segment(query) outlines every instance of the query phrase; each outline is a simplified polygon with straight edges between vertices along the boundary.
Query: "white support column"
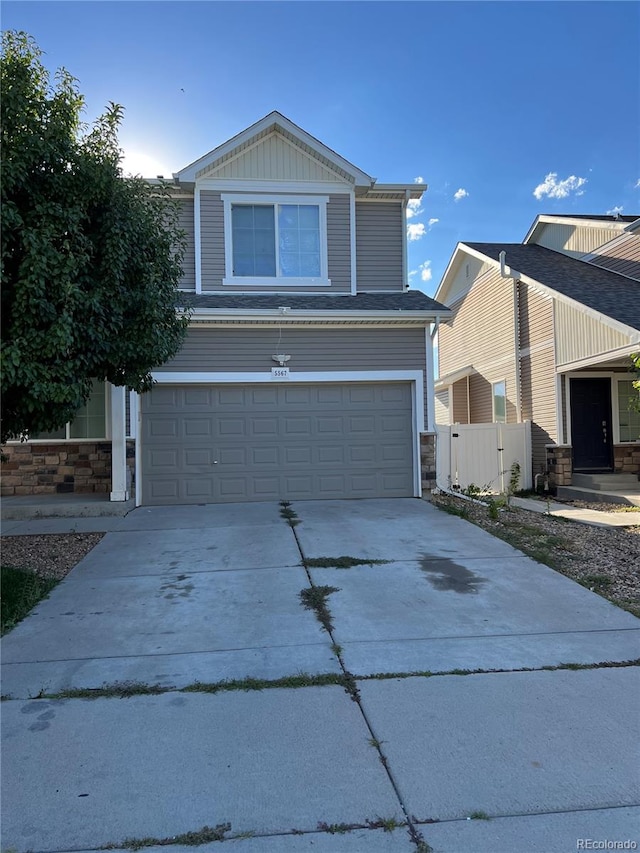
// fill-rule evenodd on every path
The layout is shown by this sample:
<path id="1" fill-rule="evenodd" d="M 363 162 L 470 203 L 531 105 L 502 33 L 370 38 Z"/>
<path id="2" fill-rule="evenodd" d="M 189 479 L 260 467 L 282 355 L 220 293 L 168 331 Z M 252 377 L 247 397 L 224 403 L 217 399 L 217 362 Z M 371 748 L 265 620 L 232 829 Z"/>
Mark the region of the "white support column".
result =
<path id="1" fill-rule="evenodd" d="M 127 487 L 126 440 L 126 416 L 125 397 L 126 389 L 122 387 L 111 386 L 111 431 L 112 453 L 112 490 L 110 494 L 110 501 L 125 501 L 129 499 L 129 493 Z"/>

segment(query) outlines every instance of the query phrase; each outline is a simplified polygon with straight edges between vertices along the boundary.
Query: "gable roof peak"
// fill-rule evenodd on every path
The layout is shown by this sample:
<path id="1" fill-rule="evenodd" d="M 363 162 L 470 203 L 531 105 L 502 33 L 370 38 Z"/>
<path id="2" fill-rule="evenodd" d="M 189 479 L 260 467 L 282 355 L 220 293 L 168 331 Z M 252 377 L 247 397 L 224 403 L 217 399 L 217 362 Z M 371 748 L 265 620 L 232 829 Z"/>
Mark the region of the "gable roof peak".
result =
<path id="1" fill-rule="evenodd" d="M 344 176 L 356 186 L 369 188 L 376 180 L 364 172 L 297 125 L 277 110 L 273 110 L 262 118 L 228 140 L 172 175 L 179 182 L 193 182 L 206 171 L 210 171 L 218 162 L 228 158 L 273 131 L 279 132 L 289 141 L 299 146 Z"/>

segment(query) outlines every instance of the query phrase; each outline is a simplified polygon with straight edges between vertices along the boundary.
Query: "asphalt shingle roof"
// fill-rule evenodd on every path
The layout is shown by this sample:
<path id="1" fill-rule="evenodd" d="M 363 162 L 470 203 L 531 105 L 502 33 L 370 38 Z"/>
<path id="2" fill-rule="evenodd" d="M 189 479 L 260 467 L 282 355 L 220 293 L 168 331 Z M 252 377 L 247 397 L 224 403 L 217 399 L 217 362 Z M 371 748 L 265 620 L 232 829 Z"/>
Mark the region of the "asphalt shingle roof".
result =
<path id="1" fill-rule="evenodd" d="M 539 282 L 597 311 L 640 331 L 640 283 L 631 279 L 605 269 L 535 244 L 482 243 L 466 242 L 467 246 L 497 261 L 502 250 L 506 251 L 506 263 L 510 268 Z"/>
<path id="2" fill-rule="evenodd" d="M 282 306 L 288 306 L 294 311 L 318 311 L 337 312 L 352 311 L 356 312 L 381 311 L 449 313 L 449 309 L 420 291 L 408 291 L 395 293 L 362 293 L 355 295 L 321 294 L 242 294 L 233 293 L 225 294 L 180 294 L 180 305 L 201 309 L 217 310 L 236 309 L 251 311 L 277 309 Z"/>

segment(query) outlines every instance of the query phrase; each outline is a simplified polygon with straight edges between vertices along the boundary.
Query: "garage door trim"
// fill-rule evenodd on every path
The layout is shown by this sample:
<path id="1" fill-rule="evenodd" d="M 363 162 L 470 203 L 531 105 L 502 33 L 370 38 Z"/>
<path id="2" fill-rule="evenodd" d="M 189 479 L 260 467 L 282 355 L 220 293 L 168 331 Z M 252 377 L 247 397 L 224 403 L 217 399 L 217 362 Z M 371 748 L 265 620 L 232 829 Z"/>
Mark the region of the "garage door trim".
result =
<path id="1" fill-rule="evenodd" d="M 190 384 L 209 385 L 231 384 L 235 385 L 276 384 L 361 383 L 410 382 L 412 395 L 413 462 L 414 495 L 421 498 L 422 490 L 420 468 L 420 433 L 424 431 L 424 374 L 423 370 L 405 371 L 358 371 L 292 372 L 288 380 L 274 380 L 270 373 L 262 372 L 217 373 L 213 372 L 156 372 L 152 374 L 154 381 L 159 384 L 178 385 Z M 142 505 L 142 460 L 141 443 L 142 429 L 136 429 L 136 506 Z M 139 404 L 137 412 L 141 413 L 142 408 Z"/>

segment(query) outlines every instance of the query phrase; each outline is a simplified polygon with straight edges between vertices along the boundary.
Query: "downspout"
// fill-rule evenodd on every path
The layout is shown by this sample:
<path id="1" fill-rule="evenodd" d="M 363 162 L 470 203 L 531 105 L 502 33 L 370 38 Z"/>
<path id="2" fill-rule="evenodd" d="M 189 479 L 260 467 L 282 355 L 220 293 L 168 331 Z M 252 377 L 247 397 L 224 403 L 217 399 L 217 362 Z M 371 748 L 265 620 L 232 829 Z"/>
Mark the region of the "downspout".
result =
<path id="1" fill-rule="evenodd" d="M 402 202 L 403 239 L 402 242 L 402 272 L 403 288 L 405 291 L 409 289 L 407 251 L 407 219 L 406 215 L 407 205 L 410 198 L 410 190 L 405 190 L 405 196 Z"/>
<path id="2" fill-rule="evenodd" d="M 521 388 L 520 347 L 519 293 L 518 285 L 521 274 L 506 265 L 506 251 L 502 250 L 499 254 L 500 268 L 500 274 L 502 278 L 509 278 L 513 280 L 513 308 L 514 330 L 514 349 L 515 371 L 515 397 L 516 419 L 517 423 L 522 423 Z"/>

